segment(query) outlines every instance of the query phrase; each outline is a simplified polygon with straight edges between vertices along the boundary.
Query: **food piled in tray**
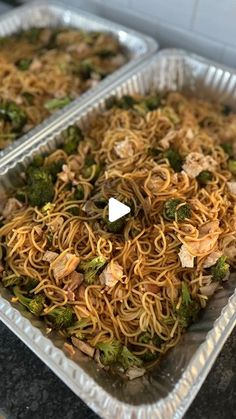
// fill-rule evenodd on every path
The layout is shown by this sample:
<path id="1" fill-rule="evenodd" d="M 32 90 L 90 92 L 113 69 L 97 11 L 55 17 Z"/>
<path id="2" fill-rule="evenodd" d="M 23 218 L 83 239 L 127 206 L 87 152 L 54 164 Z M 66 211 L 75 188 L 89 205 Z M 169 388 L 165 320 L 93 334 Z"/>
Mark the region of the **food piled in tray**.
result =
<path id="1" fill-rule="evenodd" d="M 22 175 L 23 185 L 6 200 L 2 213 L 1 242 L 1 283 L 12 291 L 14 302 L 18 301 L 33 314 L 45 320 L 49 331 L 55 329 L 67 339 L 66 348 L 73 357 L 78 348 L 98 362 L 100 366 L 133 379 L 142 375 L 172 347 L 177 345 L 183 332 L 196 320 L 209 299 L 224 283 L 235 266 L 236 252 L 235 206 L 236 194 L 236 152 L 234 144 L 236 117 L 229 107 L 189 97 L 177 92 L 161 93 L 152 92 L 148 95 L 112 97 L 106 103 L 107 109 L 97 115 L 83 131 L 77 125 L 69 126 L 61 135 L 59 148 L 47 155 L 37 155 Z M 130 207 L 130 214 L 112 222 L 108 219 L 108 202 L 112 196 Z"/>
<path id="2" fill-rule="evenodd" d="M 51 114 L 60 109 L 87 90 L 95 86 L 104 78 L 126 63 L 129 59 L 115 36 L 105 32 L 90 32 L 73 28 L 59 27 L 33 27 L 27 30 L 23 30 L 14 34 L 0 38 L 0 149 L 3 149 L 25 133 L 37 125 Z"/>

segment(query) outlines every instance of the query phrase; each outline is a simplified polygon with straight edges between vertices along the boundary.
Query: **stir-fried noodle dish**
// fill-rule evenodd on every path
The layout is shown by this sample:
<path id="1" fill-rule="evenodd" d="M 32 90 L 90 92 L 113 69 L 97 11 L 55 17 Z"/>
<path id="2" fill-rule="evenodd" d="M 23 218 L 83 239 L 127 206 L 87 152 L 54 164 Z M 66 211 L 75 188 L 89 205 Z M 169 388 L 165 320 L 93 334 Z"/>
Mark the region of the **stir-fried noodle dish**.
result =
<path id="1" fill-rule="evenodd" d="M 61 135 L 61 145 L 49 155 L 37 155 L 22 175 L 24 185 L 6 199 L 2 213 L 1 242 L 1 283 L 13 293 L 12 301 L 21 303 L 26 309 L 46 322 L 48 332 L 56 330 L 66 339 L 65 348 L 73 356 L 79 349 L 112 373 L 124 374 L 131 379 L 141 376 L 171 348 L 177 344 L 186 328 L 197 319 L 201 310 L 205 308 L 210 297 L 224 284 L 236 262 L 236 145 L 234 141 L 236 133 L 236 117 L 228 106 L 213 104 L 175 92 L 159 94 L 152 92 L 144 96 L 138 95 L 109 98 L 104 112 L 94 116 L 88 127 L 82 130 L 76 125 L 67 127 Z M 130 214 L 110 223 L 108 216 L 108 201 L 112 196 L 131 208 Z"/>
<path id="2" fill-rule="evenodd" d="M 100 32 L 87 32 L 77 29 L 61 27 L 57 28 L 38 28 L 34 27 L 0 39 L 0 149 L 3 149 L 54 112 L 62 108 L 88 89 L 97 85 L 101 79 L 112 73 L 127 62 L 127 57 L 118 40 L 108 33 Z"/>

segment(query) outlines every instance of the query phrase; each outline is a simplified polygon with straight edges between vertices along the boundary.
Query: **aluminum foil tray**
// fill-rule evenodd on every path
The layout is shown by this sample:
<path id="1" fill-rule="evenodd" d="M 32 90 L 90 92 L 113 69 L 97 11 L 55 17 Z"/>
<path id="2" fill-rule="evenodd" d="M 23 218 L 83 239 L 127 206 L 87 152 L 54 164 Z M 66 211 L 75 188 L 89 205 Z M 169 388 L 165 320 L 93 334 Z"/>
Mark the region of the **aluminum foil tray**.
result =
<path id="1" fill-rule="evenodd" d="M 164 357 L 159 365 L 145 376 L 131 382 L 125 381 L 118 377 L 112 377 L 100 370 L 94 362 L 82 354 L 75 362 L 69 359 L 63 351 L 63 342 L 59 336 L 46 337 L 44 324 L 37 320 L 29 313 L 23 312 L 17 303 L 10 303 L 10 296 L 5 288 L 0 289 L 0 319 L 24 342 L 84 401 L 103 418 L 142 419 L 161 418 L 159 419 L 181 418 L 198 391 L 223 345 L 236 323 L 236 275 L 232 274 L 225 286 L 213 297 L 198 323 L 194 324 L 182 338 L 179 344 Z M 0 190 L 9 190 L 17 181 L 19 173 L 36 152 L 53 150 L 59 142 L 58 134 L 70 124 L 77 121 L 82 127 L 89 123 L 91 116 L 104 109 L 106 99 L 113 95 L 131 94 L 135 92 L 143 93 L 153 87 L 159 89 L 189 90 L 195 96 L 204 96 L 208 99 L 219 99 L 232 106 L 235 102 L 236 88 L 236 75 L 233 71 L 201 58 L 178 50 L 165 50 L 147 62 L 142 64 L 128 75 L 83 106 L 74 106 L 70 113 L 59 120 L 50 132 L 40 136 L 28 148 L 19 147 L 14 159 L 6 161 L 0 168 Z"/>
<path id="2" fill-rule="evenodd" d="M 81 103 L 98 91 L 111 84 L 120 77 L 143 60 L 156 52 L 158 45 L 156 41 L 149 37 L 121 25 L 72 7 L 57 2 L 43 0 L 45 1 L 36 1 L 15 9 L 5 14 L 0 17 L 0 37 L 9 35 L 22 29 L 27 29 L 33 26 L 39 27 L 44 26 L 63 26 L 79 28 L 89 31 L 94 31 L 109 32 L 115 36 L 123 47 L 127 54 L 129 61 L 119 69 L 100 82 L 98 86 L 90 89 L 75 100 L 79 103 Z M 18 148 L 19 145 L 26 142 L 30 142 L 32 138 L 49 126 L 53 125 L 57 118 L 65 112 L 65 108 L 46 119 L 46 120 L 30 131 L 19 139 L 15 141 L 8 147 L 0 152 L 0 158 Z"/>

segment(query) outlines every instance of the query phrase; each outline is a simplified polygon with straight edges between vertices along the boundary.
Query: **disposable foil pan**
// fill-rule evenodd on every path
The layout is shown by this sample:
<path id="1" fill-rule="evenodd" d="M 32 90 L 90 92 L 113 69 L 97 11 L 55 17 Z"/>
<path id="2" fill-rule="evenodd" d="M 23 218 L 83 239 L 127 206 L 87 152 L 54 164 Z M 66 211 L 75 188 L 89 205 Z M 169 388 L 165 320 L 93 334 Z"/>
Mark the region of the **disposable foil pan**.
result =
<path id="1" fill-rule="evenodd" d="M 236 323 L 236 299 L 235 286 L 236 275 L 232 274 L 225 286 L 215 294 L 199 321 L 190 327 L 177 346 L 169 351 L 158 366 L 144 376 L 131 382 L 125 381 L 119 377 L 112 377 L 98 368 L 95 362 L 83 355 L 75 362 L 69 359 L 63 351 L 63 342 L 59 336 L 46 337 L 44 325 L 29 313 L 23 312 L 17 303 L 10 303 L 10 296 L 5 288 L 0 289 L 0 319 L 23 341 L 82 399 L 103 418 L 141 419 L 160 418 L 181 418 L 198 391 L 223 345 Z M 8 190 L 13 186 L 21 170 L 32 158 L 35 153 L 53 150 L 58 143 L 58 134 L 71 123 L 78 122 L 82 127 L 89 123 L 91 116 L 104 109 L 106 99 L 113 95 L 131 94 L 135 92 L 143 93 L 153 87 L 158 89 L 187 90 L 196 96 L 204 96 L 208 99 L 219 99 L 232 106 L 235 101 L 236 87 L 236 76 L 234 72 L 197 56 L 177 50 L 165 50 L 132 72 L 85 106 L 72 108 L 70 115 L 57 121 L 52 131 L 41 137 L 27 148 L 19 149 L 13 160 L 6 162 L 0 169 L 1 189 Z"/>
<path id="2" fill-rule="evenodd" d="M 17 8 L 5 14 L 0 17 L 0 36 L 6 36 L 23 29 L 27 29 L 34 26 L 38 27 L 47 26 L 62 26 L 80 28 L 87 31 L 94 31 L 109 32 L 115 36 L 123 47 L 127 54 L 128 58 L 128 62 L 103 80 L 95 87 L 88 90 L 74 100 L 81 103 L 88 98 L 94 95 L 94 92 L 98 91 L 111 84 L 120 77 L 143 60 L 156 52 L 158 45 L 156 41 L 149 37 L 121 25 L 99 17 L 76 8 L 71 7 L 57 2 L 56 1 L 36 1 Z M 21 144 L 30 141 L 35 136 L 49 126 L 53 125 L 57 117 L 61 115 L 65 112 L 65 108 L 45 120 L 39 125 L 17 140 L 13 142 L 10 146 L 0 152 L 0 158 L 13 151 Z M 71 104 L 66 108 L 70 109 Z"/>

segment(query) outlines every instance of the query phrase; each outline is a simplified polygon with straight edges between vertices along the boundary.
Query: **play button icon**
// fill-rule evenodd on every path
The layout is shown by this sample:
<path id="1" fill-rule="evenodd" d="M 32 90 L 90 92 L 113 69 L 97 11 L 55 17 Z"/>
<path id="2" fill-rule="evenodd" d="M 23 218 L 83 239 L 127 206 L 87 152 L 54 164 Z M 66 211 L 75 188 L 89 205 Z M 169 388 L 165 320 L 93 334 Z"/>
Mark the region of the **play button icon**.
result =
<path id="1" fill-rule="evenodd" d="M 110 222 L 113 222 L 126 215 L 129 213 L 130 213 L 130 207 L 122 203 L 114 198 L 110 198 L 108 204 L 108 217 Z"/>

